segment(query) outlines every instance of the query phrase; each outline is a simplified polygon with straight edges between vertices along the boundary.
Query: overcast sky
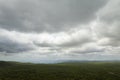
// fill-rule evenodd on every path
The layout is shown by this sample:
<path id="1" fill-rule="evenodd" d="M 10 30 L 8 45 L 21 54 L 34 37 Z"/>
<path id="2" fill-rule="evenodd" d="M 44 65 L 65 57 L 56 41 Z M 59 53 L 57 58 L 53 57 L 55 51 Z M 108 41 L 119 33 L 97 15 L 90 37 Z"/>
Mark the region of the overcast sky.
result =
<path id="1" fill-rule="evenodd" d="M 31 62 L 52 62 L 64 60 L 120 60 L 120 0 L 0 0 L 0 60 L 14 61 Z"/>

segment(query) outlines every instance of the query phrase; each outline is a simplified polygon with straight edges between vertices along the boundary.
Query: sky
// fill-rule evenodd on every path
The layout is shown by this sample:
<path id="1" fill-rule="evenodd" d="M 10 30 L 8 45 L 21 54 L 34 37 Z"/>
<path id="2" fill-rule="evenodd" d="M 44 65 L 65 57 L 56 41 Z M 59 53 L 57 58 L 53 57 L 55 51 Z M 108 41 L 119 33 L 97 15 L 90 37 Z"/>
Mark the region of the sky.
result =
<path id="1" fill-rule="evenodd" d="M 46 62 L 54 62 L 66 60 L 120 60 L 120 5 L 120 0 L 0 0 L 0 60 L 10 61 L 31 62 L 45 63 Z"/>

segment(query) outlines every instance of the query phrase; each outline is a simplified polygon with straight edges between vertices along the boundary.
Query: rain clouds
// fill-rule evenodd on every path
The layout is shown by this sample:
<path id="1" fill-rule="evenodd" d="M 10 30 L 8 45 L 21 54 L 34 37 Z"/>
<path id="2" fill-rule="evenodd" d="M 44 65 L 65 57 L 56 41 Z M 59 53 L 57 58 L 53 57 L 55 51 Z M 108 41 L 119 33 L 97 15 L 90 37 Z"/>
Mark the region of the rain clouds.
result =
<path id="1" fill-rule="evenodd" d="M 120 31 L 120 22 L 119 24 L 120 18 L 120 8 L 119 10 L 120 4 L 119 6 L 120 2 L 119 0 L 50 0 L 52 1 L 46 0 L 9 0 L 11 1 L 4 0 L 0 0 L 0 60 L 8 60 L 23 61 L 27 61 L 23 58 L 26 58 L 28 62 L 29 61 L 33 62 L 46 61 L 53 60 L 51 61 L 60 60 L 64 60 L 68 59 L 73 60 L 111 60 L 116 59 L 117 61 L 119 55 L 120 49 L 119 51 L 120 45 L 120 35 L 119 37 Z M 93 56 L 92 58 L 90 57 Z M 113 56 L 115 57 L 110 57 Z M 18 57 L 20 58 L 15 58 Z"/>

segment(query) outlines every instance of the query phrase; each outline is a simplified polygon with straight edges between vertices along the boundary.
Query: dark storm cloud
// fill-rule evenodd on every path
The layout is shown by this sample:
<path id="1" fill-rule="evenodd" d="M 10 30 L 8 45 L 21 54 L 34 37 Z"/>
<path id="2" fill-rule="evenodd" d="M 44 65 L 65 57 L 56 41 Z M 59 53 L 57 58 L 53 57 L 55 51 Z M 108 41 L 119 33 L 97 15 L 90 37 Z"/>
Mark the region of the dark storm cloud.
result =
<path id="1" fill-rule="evenodd" d="M 12 30 L 22 31 L 29 32 L 44 32 L 42 31 L 54 32 L 67 30 L 75 25 L 89 22 L 90 21 L 95 18 L 95 13 L 104 5 L 106 1 L 104 0 L 89 0 L 91 1 L 85 0 L 50 0 L 52 1 L 46 0 L 13 0 L 10 2 L 6 0 L 2 1 L 0 1 L 0 27 L 5 29 Z"/>
<path id="2" fill-rule="evenodd" d="M 15 53 L 27 51 L 34 49 L 28 45 L 30 44 L 25 44 L 14 41 L 7 37 L 0 36 L 0 52 L 11 53 Z"/>

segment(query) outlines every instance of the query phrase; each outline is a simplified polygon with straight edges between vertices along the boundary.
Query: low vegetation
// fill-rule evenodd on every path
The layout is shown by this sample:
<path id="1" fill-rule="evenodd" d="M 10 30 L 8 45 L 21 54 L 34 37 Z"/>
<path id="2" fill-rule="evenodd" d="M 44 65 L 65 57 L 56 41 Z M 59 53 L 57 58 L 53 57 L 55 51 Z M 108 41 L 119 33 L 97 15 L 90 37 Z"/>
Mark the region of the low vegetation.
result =
<path id="1" fill-rule="evenodd" d="M 38 64 L 24 63 L 12 62 L 8 62 L 0 61 L 0 80 L 120 80 L 120 63 L 118 62 L 73 62 L 53 64 Z"/>

